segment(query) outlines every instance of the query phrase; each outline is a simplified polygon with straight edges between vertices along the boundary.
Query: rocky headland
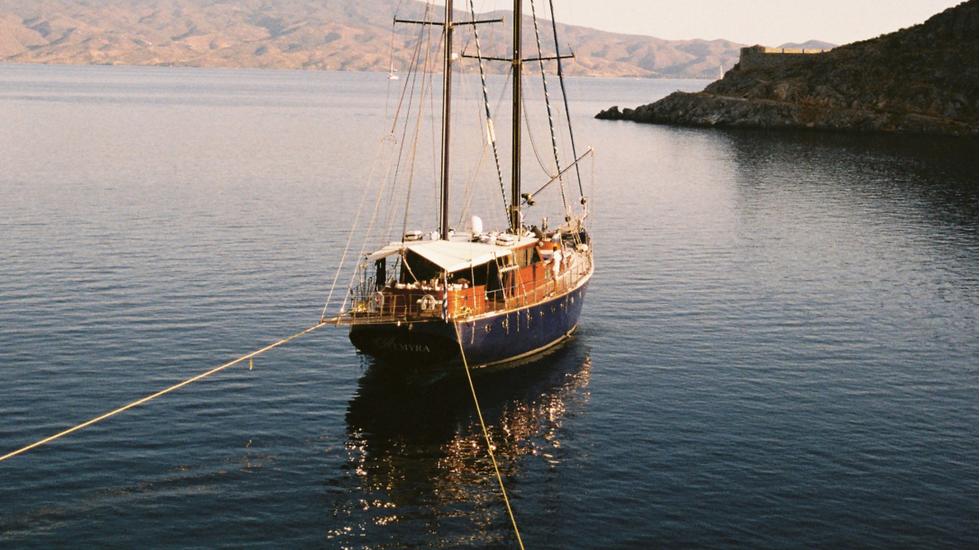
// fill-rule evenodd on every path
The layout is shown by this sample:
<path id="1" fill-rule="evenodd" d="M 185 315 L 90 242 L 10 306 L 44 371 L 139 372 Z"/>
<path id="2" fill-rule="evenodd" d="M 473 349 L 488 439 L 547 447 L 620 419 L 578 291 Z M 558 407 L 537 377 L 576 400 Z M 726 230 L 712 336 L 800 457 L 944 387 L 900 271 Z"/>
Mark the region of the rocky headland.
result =
<path id="1" fill-rule="evenodd" d="M 782 50 L 757 47 L 742 48 L 740 62 L 722 78 L 696 93 L 676 92 L 656 102 L 631 109 L 613 107 L 599 113 L 595 118 L 702 127 L 784 128 L 964 136 L 978 136 L 978 21 L 977 0 L 970 0 L 945 11 L 914 27 L 818 53 L 807 50 Z"/>

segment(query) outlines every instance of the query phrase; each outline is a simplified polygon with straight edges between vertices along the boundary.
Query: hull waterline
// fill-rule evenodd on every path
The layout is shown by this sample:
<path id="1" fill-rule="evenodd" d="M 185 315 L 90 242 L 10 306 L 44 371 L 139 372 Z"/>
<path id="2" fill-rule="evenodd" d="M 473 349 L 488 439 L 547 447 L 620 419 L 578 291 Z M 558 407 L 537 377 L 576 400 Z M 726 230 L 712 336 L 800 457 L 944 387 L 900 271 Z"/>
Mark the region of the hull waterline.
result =
<path id="1" fill-rule="evenodd" d="M 522 359 L 545 351 L 567 340 L 576 329 L 588 286 L 588 277 L 584 282 L 566 293 L 528 306 L 456 321 L 433 320 L 420 322 L 397 322 L 351 326 L 350 341 L 362 352 L 374 357 L 384 364 L 420 368 L 436 368 L 460 362 L 459 334 L 468 364 L 473 367 L 482 367 Z"/>

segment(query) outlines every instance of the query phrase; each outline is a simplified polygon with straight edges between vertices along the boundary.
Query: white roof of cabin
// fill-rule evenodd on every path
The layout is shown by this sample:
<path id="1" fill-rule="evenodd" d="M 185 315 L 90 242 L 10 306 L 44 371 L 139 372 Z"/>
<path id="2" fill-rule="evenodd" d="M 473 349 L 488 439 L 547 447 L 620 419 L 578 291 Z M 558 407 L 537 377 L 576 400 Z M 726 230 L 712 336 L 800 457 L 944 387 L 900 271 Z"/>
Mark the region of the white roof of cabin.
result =
<path id="1" fill-rule="evenodd" d="M 394 242 L 366 256 L 367 261 L 374 261 L 410 250 L 444 270 L 451 273 L 478 266 L 512 254 L 514 247 L 529 244 L 537 240 L 533 236 L 521 239 L 510 246 L 503 246 L 479 242 L 450 240 L 429 240 L 406 242 Z"/>

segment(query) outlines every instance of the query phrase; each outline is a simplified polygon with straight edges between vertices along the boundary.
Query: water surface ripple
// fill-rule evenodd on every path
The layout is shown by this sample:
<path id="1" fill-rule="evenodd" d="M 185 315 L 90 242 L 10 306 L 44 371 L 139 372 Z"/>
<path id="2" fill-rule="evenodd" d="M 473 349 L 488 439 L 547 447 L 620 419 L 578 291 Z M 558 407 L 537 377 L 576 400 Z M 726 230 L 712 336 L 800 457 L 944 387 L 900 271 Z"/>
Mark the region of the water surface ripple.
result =
<path id="1" fill-rule="evenodd" d="M 759 547 L 976 547 L 978 510 L 978 239 L 976 142 L 815 134 L 707 131 L 594 121 L 591 114 L 614 103 L 633 106 L 704 81 L 571 80 L 578 138 L 600 149 L 593 196 L 598 266 L 577 339 L 539 362 L 476 379 L 528 548 Z M 385 116 L 385 75 L 291 72 L 0 65 L 0 451 L 7 451 L 310 325 L 319 314 Z M 381 375 L 352 350 L 343 331 L 324 330 L 256 360 L 254 370 L 236 369 L 0 465 L 0 546 L 271 546 L 475 548 L 509 546 L 513 541 L 463 380 L 450 378 L 411 392 Z M 482 214 L 490 220 L 501 208 L 494 202 Z M 477 160 L 465 147 L 460 167 Z"/>

